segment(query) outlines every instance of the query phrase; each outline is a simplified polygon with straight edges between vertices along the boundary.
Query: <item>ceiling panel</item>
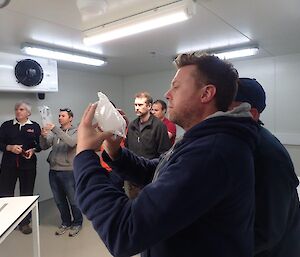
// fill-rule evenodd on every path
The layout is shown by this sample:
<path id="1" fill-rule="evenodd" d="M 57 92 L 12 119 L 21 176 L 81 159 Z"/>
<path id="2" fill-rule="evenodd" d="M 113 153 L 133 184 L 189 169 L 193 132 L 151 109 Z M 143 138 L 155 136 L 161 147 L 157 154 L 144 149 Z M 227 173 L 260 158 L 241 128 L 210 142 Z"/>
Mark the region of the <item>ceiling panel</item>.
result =
<path id="1" fill-rule="evenodd" d="M 244 1 L 228 0 L 224 1 L 220 0 L 213 0 L 211 1 L 199 1 L 200 4 L 235 28 L 249 38 L 259 42 L 260 46 L 266 51 L 272 55 L 279 55 L 299 52 L 300 48 L 300 28 L 300 1 L 296 0 L 287 0 L 283 1 L 279 0 L 260 0 Z"/>
<path id="2" fill-rule="evenodd" d="M 54 24 L 58 24 L 65 27 L 76 29 L 80 29 L 81 25 L 81 16 L 76 4 L 76 0 L 16 0 L 11 2 L 5 9 L 20 16 L 21 15 L 27 17 L 35 18 L 38 21 L 46 21 Z"/>
<path id="3" fill-rule="evenodd" d="M 260 47 L 259 55 L 255 57 L 274 56 L 295 53 L 300 53 L 300 35 L 299 31 L 300 23 L 300 2 L 295 0 L 282 1 L 278 0 L 251 1 L 241 0 L 197 0 L 197 14 L 185 22 L 179 23 L 166 27 L 90 47 L 85 46 L 82 42 L 82 20 L 75 0 L 62 1 L 58 0 L 20 0 L 12 2 L 6 7 L 0 10 L 0 51 L 5 51 L 20 54 L 20 44 L 24 41 L 66 47 L 73 50 L 79 49 L 104 55 L 108 61 L 108 65 L 96 69 L 85 66 L 62 63 L 58 64 L 65 68 L 83 69 L 119 75 L 128 75 L 163 70 L 172 68 L 171 60 L 176 53 L 192 49 L 204 49 L 249 42 L 259 43 Z M 153 5 L 164 4 L 174 0 L 108 0 L 111 10 L 105 15 L 113 17 L 117 13 L 128 13 L 135 9 L 140 10 L 143 6 L 148 8 Z"/>

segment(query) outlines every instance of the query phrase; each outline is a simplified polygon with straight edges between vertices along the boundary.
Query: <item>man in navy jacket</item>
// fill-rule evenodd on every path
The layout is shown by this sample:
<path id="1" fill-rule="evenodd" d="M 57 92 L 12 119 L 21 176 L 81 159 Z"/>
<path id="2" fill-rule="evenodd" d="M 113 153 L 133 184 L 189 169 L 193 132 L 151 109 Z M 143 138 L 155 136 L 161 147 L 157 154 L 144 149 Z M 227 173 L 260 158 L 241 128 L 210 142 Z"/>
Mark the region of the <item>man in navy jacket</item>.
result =
<path id="1" fill-rule="evenodd" d="M 159 159 L 149 160 L 137 156 L 125 148 L 120 149 L 118 140 L 113 141 L 109 132 L 100 133 L 95 131 L 92 121 L 96 106 L 91 104 L 86 110 L 79 127 L 78 134 L 77 156 L 74 161 L 74 168 L 77 191 L 77 199 L 82 210 L 92 222 L 95 229 L 113 256 L 126 257 L 143 251 L 143 256 L 154 257 L 253 257 L 254 182 L 253 151 L 256 138 L 256 125 L 248 111 L 249 105 L 239 107 L 231 112 L 226 112 L 234 97 L 236 91 L 238 74 L 232 65 L 214 56 L 206 55 L 182 54 L 176 60 L 177 72 L 167 93 L 169 118 L 186 131 L 182 139 L 178 142 L 164 155 Z M 94 151 L 106 139 L 106 151 L 103 156 L 120 176 L 141 183 L 147 183 L 136 199 L 131 200 L 114 186 L 100 166 L 99 159 Z"/>
<path id="2" fill-rule="evenodd" d="M 265 128 L 259 118 L 266 106 L 266 102 L 265 92 L 262 86 L 255 79 L 245 78 L 240 78 L 238 90 L 234 105 L 238 105 L 242 102 L 248 102 L 251 106 L 251 112 L 255 121 L 259 123 L 258 144 L 254 153 L 255 171 L 255 193 L 256 197 L 255 226 L 255 257 L 300 257 L 300 212 L 297 188 L 299 182 L 294 170 L 293 164 L 288 152 L 278 139 Z"/>

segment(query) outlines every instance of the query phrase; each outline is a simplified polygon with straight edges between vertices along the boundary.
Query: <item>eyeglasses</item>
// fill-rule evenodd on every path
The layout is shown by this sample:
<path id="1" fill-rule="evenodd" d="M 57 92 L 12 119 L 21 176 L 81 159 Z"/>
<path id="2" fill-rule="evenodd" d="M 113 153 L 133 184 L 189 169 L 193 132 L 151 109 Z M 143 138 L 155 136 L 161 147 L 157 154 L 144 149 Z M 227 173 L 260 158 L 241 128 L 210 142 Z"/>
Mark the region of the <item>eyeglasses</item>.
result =
<path id="1" fill-rule="evenodd" d="M 60 112 L 64 111 L 69 112 L 67 113 L 72 112 L 70 108 L 62 108 L 58 110 L 62 111 Z"/>

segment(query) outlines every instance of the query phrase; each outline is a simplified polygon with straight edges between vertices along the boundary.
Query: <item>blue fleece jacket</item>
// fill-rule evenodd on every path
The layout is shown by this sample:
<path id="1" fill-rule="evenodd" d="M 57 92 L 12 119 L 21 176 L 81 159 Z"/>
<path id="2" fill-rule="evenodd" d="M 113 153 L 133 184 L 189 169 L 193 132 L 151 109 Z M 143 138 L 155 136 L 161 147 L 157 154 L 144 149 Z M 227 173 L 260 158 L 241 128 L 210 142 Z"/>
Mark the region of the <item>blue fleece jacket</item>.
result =
<path id="1" fill-rule="evenodd" d="M 262 126 L 259 129 L 258 145 L 254 153 L 255 163 L 255 186 L 256 202 L 255 225 L 255 257 L 300 257 L 300 210 L 297 189 L 299 182 L 294 170 L 293 164 L 288 152 L 278 139 Z"/>
<path id="2" fill-rule="evenodd" d="M 99 159 L 95 153 L 89 150 L 81 152 L 74 160 L 74 172 L 77 190 L 77 199 L 82 210 L 92 222 L 95 229 L 113 256 L 124 257 L 145 251 L 143 256 L 160 257 L 253 257 L 254 182 L 253 151 L 255 145 L 257 126 L 250 118 L 213 117 L 205 120 L 187 131 L 181 141 L 175 145 L 162 165 L 160 163 L 157 179 L 145 186 L 137 198 L 130 201 L 127 196 L 113 185 L 104 170 L 100 167 Z M 121 149 L 119 160 L 109 163 L 121 176 L 146 182 L 153 174 L 158 164 L 158 160 L 148 160 L 135 155 L 127 149 Z M 108 156 L 104 154 L 104 158 L 108 161 Z"/>

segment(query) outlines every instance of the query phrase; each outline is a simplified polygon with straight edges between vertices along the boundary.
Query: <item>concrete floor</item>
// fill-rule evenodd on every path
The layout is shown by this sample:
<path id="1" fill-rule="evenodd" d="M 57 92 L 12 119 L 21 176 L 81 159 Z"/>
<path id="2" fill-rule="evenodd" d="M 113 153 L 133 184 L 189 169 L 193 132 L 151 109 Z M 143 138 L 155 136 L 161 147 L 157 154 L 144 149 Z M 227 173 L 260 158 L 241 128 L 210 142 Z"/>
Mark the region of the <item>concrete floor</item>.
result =
<path id="1" fill-rule="evenodd" d="M 73 238 L 69 237 L 67 233 L 61 236 L 55 236 L 54 234 L 60 222 L 59 213 L 52 199 L 39 203 L 40 229 L 40 237 L 41 257 L 110 257 L 112 256 L 108 251 L 103 243 L 93 228 L 91 223 L 86 219 L 84 219 L 83 228 L 77 236 Z M 33 250 L 32 235 L 25 235 L 16 230 L 10 234 L 0 246 L 0 257 L 33 257 Z"/>

